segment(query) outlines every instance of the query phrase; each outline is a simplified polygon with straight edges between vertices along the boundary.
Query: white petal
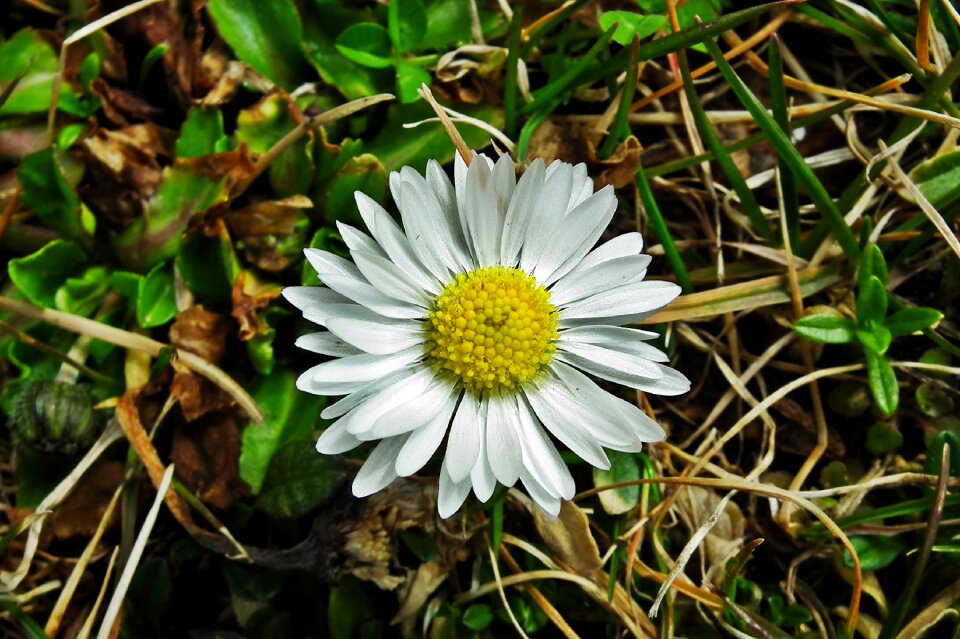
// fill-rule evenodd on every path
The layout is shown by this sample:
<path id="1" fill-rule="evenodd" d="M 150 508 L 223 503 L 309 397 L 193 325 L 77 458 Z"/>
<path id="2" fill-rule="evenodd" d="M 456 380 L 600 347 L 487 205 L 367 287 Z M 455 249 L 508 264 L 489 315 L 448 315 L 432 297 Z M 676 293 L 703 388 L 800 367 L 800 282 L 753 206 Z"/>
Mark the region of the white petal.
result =
<path id="1" fill-rule="evenodd" d="M 426 180 L 435 194 L 443 212 L 447 216 L 449 228 L 456 229 L 458 236 L 463 240 L 456 204 L 456 194 L 453 186 L 440 164 L 435 160 L 430 159 L 427 164 L 425 175 Z"/>
<path id="2" fill-rule="evenodd" d="M 501 240 L 501 264 L 512 267 L 518 263 L 521 247 L 532 212 L 538 204 L 544 184 L 544 164 L 542 159 L 538 158 L 529 165 L 519 180 L 508 207 L 505 219 Z"/>
<path id="3" fill-rule="evenodd" d="M 419 306 L 398 300 L 385 294 L 361 278 L 337 274 L 325 274 L 323 280 L 326 285 L 354 301 L 385 317 L 404 319 L 417 319 L 426 318 L 427 314 L 424 308 Z"/>
<path id="4" fill-rule="evenodd" d="M 450 421 L 456 402 L 456 395 L 451 395 L 442 410 L 428 423 L 412 432 L 397 458 L 395 470 L 399 476 L 404 477 L 411 475 L 419 471 L 434 455 L 447 432 Z"/>
<path id="5" fill-rule="evenodd" d="M 457 482 L 452 479 L 447 471 L 445 459 L 441 469 L 439 481 L 439 489 L 437 509 L 440 518 L 447 519 L 459 510 L 469 493 L 471 488 L 471 481 L 467 478 Z"/>
<path id="6" fill-rule="evenodd" d="M 681 373 L 670 367 L 659 364 L 652 364 L 659 369 L 657 377 L 646 377 L 626 374 L 611 367 L 595 361 L 566 353 L 558 352 L 555 356 L 558 361 L 565 361 L 569 364 L 577 367 L 595 376 L 639 390 L 653 394 L 665 396 L 675 396 L 688 392 L 691 386 L 689 380 Z"/>
<path id="7" fill-rule="evenodd" d="M 520 256 L 520 267 L 524 272 L 532 273 L 540 257 L 553 230 L 562 220 L 570 199 L 572 179 L 572 166 L 567 163 L 555 161 L 547 169 L 547 176 L 539 200 L 533 210 L 527 212 L 530 218 L 525 234 Z"/>
<path id="8" fill-rule="evenodd" d="M 539 389 L 525 389 L 525 397 L 543 425 L 548 430 L 573 452 L 592 465 L 605 470 L 610 467 L 610 463 L 600 444 L 594 436 L 571 416 L 563 411 L 560 407 L 553 404 L 555 393 L 544 392 L 545 382 Z M 567 392 L 556 381 L 548 382 L 559 387 L 561 393 Z"/>
<path id="9" fill-rule="evenodd" d="M 573 182 L 570 199 L 567 210 L 571 210 L 593 194 L 595 190 L 595 185 L 593 180 L 588 174 L 587 167 L 583 162 L 574 166 L 573 175 Z"/>
<path id="10" fill-rule="evenodd" d="M 612 398 L 624 415 L 628 423 L 632 425 L 637 436 L 643 442 L 658 442 L 665 440 L 666 434 L 662 427 L 653 419 L 635 405 L 618 397 L 612 396 Z"/>
<path id="11" fill-rule="evenodd" d="M 349 315 L 328 315 L 325 325 L 332 332 L 345 341 L 368 353 L 383 354 L 393 353 L 423 343 L 423 328 L 420 322 L 409 320 L 399 320 L 384 318 L 363 307 L 359 307 L 364 313 L 358 310 Z"/>
<path id="12" fill-rule="evenodd" d="M 328 331 L 322 331 L 303 335 L 296 340 L 295 345 L 307 351 L 324 355 L 338 357 L 360 354 L 362 351 L 338 338 L 333 334 Z"/>
<path id="13" fill-rule="evenodd" d="M 602 244 L 586 255 L 574 271 L 586 270 L 606 261 L 617 258 L 638 255 L 642 251 L 643 245 L 642 237 L 639 233 L 631 232 L 616 237 Z"/>
<path id="14" fill-rule="evenodd" d="M 400 436 L 381 441 L 371 453 L 354 480 L 352 488 L 353 494 L 357 497 L 366 497 L 388 486 L 397 476 L 394 467 L 397 456 L 407 436 Z"/>
<path id="15" fill-rule="evenodd" d="M 631 380 L 637 378 L 659 379 L 664 375 L 659 364 L 617 349 L 593 344 L 560 341 L 558 353 L 570 358 L 570 363 L 582 368 L 580 362 L 585 361 L 589 362 L 592 366 L 591 370 L 605 370 L 611 372 L 600 376 L 610 380 L 609 374 L 622 379 Z"/>
<path id="16" fill-rule="evenodd" d="M 460 482 L 468 477 L 477 460 L 481 445 L 480 405 L 476 398 L 470 393 L 464 393 L 451 425 L 449 441 L 445 455 L 445 464 L 451 478 L 455 482 Z"/>
<path id="17" fill-rule="evenodd" d="M 427 295 L 416 281 L 390 260 L 371 253 L 360 251 L 355 251 L 350 254 L 354 259 L 358 268 L 372 285 L 384 294 L 395 299 L 420 306 L 425 308 L 429 303 Z"/>
<path id="18" fill-rule="evenodd" d="M 486 455 L 482 448 L 481 453 L 470 474 L 470 480 L 473 486 L 474 493 L 480 502 L 485 503 L 489 500 L 495 489 L 497 482 L 496 478 L 491 468 Z"/>
<path id="19" fill-rule="evenodd" d="M 521 476 L 524 487 L 534 503 L 549 519 L 553 520 L 558 516 L 562 505 L 560 499 L 548 491 L 525 469 Z"/>
<path id="20" fill-rule="evenodd" d="M 496 264 L 499 259 L 500 238 L 502 227 L 502 219 L 498 211 L 493 173 L 485 161 L 473 161 L 468 170 L 466 178 L 465 216 L 467 223 L 467 233 L 468 243 L 472 245 L 477 262 L 482 267 Z"/>
<path id="21" fill-rule="evenodd" d="M 575 484 L 568 468 L 553 443 L 546 434 L 527 403 L 521 396 L 517 400 L 520 427 L 518 432 L 522 453 L 524 470 L 536 479 L 550 495 L 570 500 L 575 492 Z"/>
<path id="22" fill-rule="evenodd" d="M 468 221 L 466 217 L 466 195 L 467 191 L 466 182 L 468 168 L 459 153 L 456 153 L 454 164 L 454 181 L 458 214 L 460 221 L 460 225 L 468 246 L 469 250 L 473 250 Z M 473 160 L 479 159 L 485 162 L 488 168 L 492 169 L 494 165 L 492 161 L 487 156 L 473 152 Z"/>
<path id="23" fill-rule="evenodd" d="M 389 214 L 376 202 L 361 192 L 356 192 L 355 198 L 361 215 L 368 229 L 390 259 L 422 288 L 432 294 L 438 294 L 441 289 L 436 279 L 420 264 L 401 229 Z"/>
<path id="24" fill-rule="evenodd" d="M 401 197 L 398 205 L 409 242 L 420 261 L 438 280 L 445 281 L 451 272 L 460 270 L 463 248 L 457 249 L 457 242 L 435 195 L 424 180 L 410 168 L 415 177 L 401 180 L 398 187 Z"/>
<path id="25" fill-rule="evenodd" d="M 347 246 L 351 251 L 360 250 L 386 257 L 386 255 L 378 243 L 369 236 L 361 231 L 347 224 L 337 221 L 336 224 L 340 234 Z"/>
<path id="26" fill-rule="evenodd" d="M 553 228 L 532 274 L 540 281 L 549 285 L 574 268 L 596 243 L 612 218 L 617 205 L 612 186 L 608 185 L 575 207 Z"/>
<path id="27" fill-rule="evenodd" d="M 569 273 L 557 281 L 550 291 L 551 295 L 550 302 L 556 306 L 562 306 L 571 302 L 642 279 L 651 260 L 650 256 L 644 254 L 611 259 L 579 273 Z"/>
<path id="28" fill-rule="evenodd" d="M 672 282 L 660 281 L 642 281 L 601 292 L 570 304 L 559 312 L 560 320 L 587 319 L 648 313 L 662 308 L 679 295 L 681 288 Z"/>
<path id="29" fill-rule="evenodd" d="M 327 288 L 318 286 L 291 286 L 283 289 L 282 294 L 288 301 L 300 310 L 304 311 L 312 307 L 322 306 L 328 304 L 350 302 L 347 298 Z"/>
<path id="30" fill-rule="evenodd" d="M 301 390 L 320 395 L 345 395 L 359 390 L 372 381 L 407 366 L 422 357 L 422 348 L 414 347 L 387 356 L 364 353 L 336 359 L 314 366 L 301 375 L 297 382 L 297 387 Z"/>
<path id="31" fill-rule="evenodd" d="M 494 166 L 493 175 L 494 189 L 496 196 L 498 211 L 498 217 L 501 222 L 505 217 L 509 203 L 514 193 L 517 184 L 516 175 L 516 167 L 512 158 L 509 154 L 503 154 L 497 161 Z"/>
<path id="32" fill-rule="evenodd" d="M 357 278 L 361 277 L 360 272 L 354 264 L 347 260 L 331 252 L 319 249 L 307 248 L 304 253 L 308 261 L 320 277 L 323 279 L 322 275 L 326 273 L 342 274 Z"/>
<path id="33" fill-rule="evenodd" d="M 319 453 L 328 455 L 339 454 L 351 450 L 362 442 L 347 431 L 347 421 L 341 418 L 329 426 L 323 431 L 316 444 L 316 449 Z"/>
<path id="34" fill-rule="evenodd" d="M 406 402 L 400 403 L 388 412 L 384 413 L 375 421 L 364 428 L 352 431 L 362 439 L 378 439 L 410 432 L 425 426 L 455 401 L 455 389 L 448 380 L 435 377 L 428 386 L 415 397 Z"/>
<path id="35" fill-rule="evenodd" d="M 334 419 L 343 415 L 363 404 L 370 398 L 378 394 L 399 381 L 410 377 L 423 370 L 422 366 L 417 363 L 405 369 L 401 369 L 382 378 L 373 381 L 359 390 L 346 396 L 334 403 L 324 408 L 320 415 L 322 419 Z"/>
<path id="36" fill-rule="evenodd" d="M 382 387 L 375 393 L 369 395 L 349 413 L 350 419 L 348 430 L 361 439 L 370 439 L 363 434 L 369 431 L 377 420 L 382 416 L 404 405 L 413 402 L 434 384 L 436 375 L 431 369 L 424 367 L 414 367 L 415 373 L 398 376 L 394 376 L 389 384 Z"/>
<path id="37" fill-rule="evenodd" d="M 334 303 L 309 306 L 303 312 L 303 317 L 310 321 L 325 327 L 327 319 L 333 317 L 351 316 L 354 314 L 370 314 L 379 317 L 369 309 L 354 303 L 347 299 L 345 303 Z"/>
<path id="38" fill-rule="evenodd" d="M 518 417 L 515 405 L 500 397 L 494 396 L 489 399 L 489 411 L 486 424 L 486 448 L 487 460 L 494 475 L 500 483 L 506 486 L 513 486 L 519 477 L 521 468 L 523 464 L 520 442 L 517 432 Z"/>
<path id="39" fill-rule="evenodd" d="M 658 333 L 639 329 L 599 325 L 590 325 L 568 329 L 561 333 L 561 339 L 589 343 L 612 346 L 622 348 L 659 337 Z M 652 351 L 642 351 L 642 356 L 655 361 L 667 361 L 666 356 L 658 349 L 651 347 Z M 653 350 L 660 355 L 656 357 L 651 356 Z M 660 356 L 664 359 L 656 359 Z"/>

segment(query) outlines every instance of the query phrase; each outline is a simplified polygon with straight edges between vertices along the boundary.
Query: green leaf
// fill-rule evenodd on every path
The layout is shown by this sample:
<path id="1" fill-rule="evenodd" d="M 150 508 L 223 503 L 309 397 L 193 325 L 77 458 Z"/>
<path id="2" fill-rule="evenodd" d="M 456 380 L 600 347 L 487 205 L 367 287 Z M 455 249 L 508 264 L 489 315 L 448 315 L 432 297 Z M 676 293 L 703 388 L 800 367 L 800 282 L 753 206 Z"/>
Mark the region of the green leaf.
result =
<path id="1" fill-rule="evenodd" d="M 856 324 L 848 318 L 823 314 L 813 314 L 801 318 L 794 323 L 792 328 L 795 332 L 809 340 L 820 343 L 849 343 L 855 339 Z"/>
<path id="2" fill-rule="evenodd" d="M 877 277 L 883 285 L 886 285 L 888 278 L 888 272 L 884 255 L 880 249 L 876 244 L 871 244 L 865 249 L 861 259 L 858 275 L 858 288 L 863 289 L 868 285 L 868 281 L 871 276 Z"/>
<path id="3" fill-rule="evenodd" d="M 138 270 L 152 267 L 176 255 L 180 247 L 183 232 L 187 227 L 192 217 L 226 198 L 225 178 L 214 179 L 195 169 L 189 158 L 164 169 L 162 183 L 148 204 L 144 217 L 137 220 L 115 238 L 113 244 L 119 257 L 129 266 Z"/>
<path id="4" fill-rule="evenodd" d="M 336 220 L 352 224 L 356 226 L 361 226 L 355 202 L 354 193 L 359 191 L 369 196 L 376 201 L 382 202 L 386 194 L 387 174 L 383 165 L 375 155 L 365 153 L 349 159 L 333 178 L 325 190 L 325 196 L 321 199 L 324 203 L 326 213 L 325 218 L 328 224 Z"/>
<path id="5" fill-rule="evenodd" d="M 392 65 L 390 35 L 386 29 L 378 24 L 370 22 L 362 22 L 351 26 L 341 33 L 336 42 L 336 49 L 346 58 L 360 65 L 372 68 L 386 68 Z"/>
<path id="6" fill-rule="evenodd" d="M 878 409 L 886 417 L 891 416 L 896 410 L 899 399 L 899 390 L 894 372 L 888 361 L 882 356 L 868 350 L 865 351 L 868 374 L 868 383 Z"/>
<path id="7" fill-rule="evenodd" d="M 893 337 L 908 335 L 932 326 L 943 319 L 943 314 L 935 309 L 924 307 L 914 307 L 899 311 L 884 319 L 884 324 Z"/>
<path id="8" fill-rule="evenodd" d="M 889 566 L 905 549 L 904 542 L 897 536 L 888 536 L 874 535 L 872 536 L 850 536 L 850 541 L 857 552 L 863 570 L 878 570 Z M 843 558 L 844 563 L 849 569 L 853 566 L 851 557 L 848 551 L 844 549 Z"/>
<path id="9" fill-rule="evenodd" d="M 946 429 L 936 433 L 927 448 L 926 461 L 924 465 L 924 472 L 931 475 L 938 476 L 942 473 L 943 455 L 945 445 L 949 445 L 950 450 L 949 458 L 950 463 L 949 467 L 950 475 L 960 478 L 960 436 Z"/>
<path id="10" fill-rule="evenodd" d="M 157 62 L 163 58 L 169 50 L 169 43 L 163 42 L 150 49 L 144 58 L 139 73 L 139 85 L 142 89 L 146 83 L 147 78 L 150 72 Z"/>
<path id="11" fill-rule="evenodd" d="M 272 0 L 265 2 L 258 0 L 209 0 L 208 10 L 220 34 L 242 61 L 287 91 L 294 89 L 309 78 L 305 57 L 301 47 L 302 31 L 300 18 L 294 0 Z"/>
<path id="12" fill-rule="evenodd" d="M 390 90 L 395 78 L 388 71 L 368 68 L 344 58 L 336 48 L 335 42 L 342 32 L 360 20 L 362 13 L 349 10 L 336 0 L 315 0 L 303 4 L 302 9 L 304 16 L 304 46 L 307 57 L 326 84 L 351 100 Z"/>
<path id="13" fill-rule="evenodd" d="M 609 451 L 609 457 L 611 464 L 609 470 L 593 469 L 594 484 L 597 488 L 623 482 L 638 480 L 641 475 L 640 468 L 634 455 L 617 451 Z M 627 512 L 639 502 L 640 488 L 638 484 L 610 490 L 601 491 L 598 495 L 604 509 L 608 514 L 617 515 Z"/>
<path id="14" fill-rule="evenodd" d="M 164 325 L 175 316 L 177 311 L 176 304 L 173 272 L 166 264 L 157 264 L 145 277 L 140 280 L 136 309 L 138 322 L 141 327 L 148 328 Z"/>
<path id="15" fill-rule="evenodd" d="M 246 144 L 252 154 L 264 154 L 298 125 L 298 108 L 284 95 L 274 94 L 264 98 L 250 108 L 243 110 L 238 114 L 236 134 L 237 141 Z M 270 183 L 275 195 L 281 198 L 308 192 L 313 173 L 313 161 L 309 150 L 312 146 L 308 136 L 304 136 L 279 155 L 271 165 L 269 171 Z"/>
<path id="16" fill-rule="evenodd" d="M 345 474 L 338 458 L 321 454 L 316 451 L 312 439 L 292 439 L 275 450 L 255 505 L 272 517 L 292 518 L 301 516 L 315 509 L 328 500 Z"/>
<path id="17" fill-rule="evenodd" d="M 199 105 L 191 108 L 183 125 L 176 143 L 176 157 L 181 158 L 199 157 L 229 150 L 223 147 L 226 141 L 222 114 L 217 107 L 210 105 Z"/>
<path id="18" fill-rule="evenodd" d="M 17 508 L 36 508 L 42 501 L 60 482 L 68 473 L 70 468 L 61 457 L 38 452 L 26 446 L 17 446 L 16 480 L 17 484 L 16 503 Z"/>
<path id="19" fill-rule="evenodd" d="M 864 348 L 878 355 L 884 355 L 889 347 L 892 340 L 891 332 L 882 325 L 869 321 L 867 329 L 857 329 L 856 334 L 858 340 Z"/>
<path id="20" fill-rule="evenodd" d="M 22 187 L 21 202 L 31 210 L 48 226 L 56 230 L 69 239 L 82 240 L 87 237 L 80 201 L 71 185 L 67 182 L 53 148 L 48 148 L 29 155 L 22 162 L 18 172 L 18 178 Z"/>
<path id="21" fill-rule="evenodd" d="M 251 394 L 264 413 L 264 423 L 250 425 L 244 429 L 242 436 L 242 450 L 239 462 L 239 476 L 249 485 L 254 496 L 259 493 L 274 455 L 279 447 L 292 440 L 303 441 L 311 435 L 318 424 L 319 416 L 325 402 L 322 398 L 297 391 L 295 376 L 288 371 L 280 371 L 272 375 L 262 375 L 256 378 L 249 388 Z"/>
<path id="22" fill-rule="evenodd" d="M 660 30 L 667 22 L 667 17 L 663 15 L 644 15 L 629 11 L 606 11 L 599 18 L 600 27 L 605 31 L 616 23 L 617 27 L 613 35 L 613 40 L 621 45 L 629 45 L 635 37 L 643 40 Z"/>
<path id="23" fill-rule="evenodd" d="M 397 78 L 397 93 L 399 98 L 402 103 L 411 103 L 420 99 L 418 90 L 422 84 L 430 85 L 432 79 L 429 73 L 422 68 L 410 62 L 403 60 L 399 60 L 396 68 Z"/>
<path id="24" fill-rule="evenodd" d="M 468 628 L 476 632 L 480 632 L 487 628 L 493 620 L 493 614 L 489 606 L 485 604 L 474 604 L 465 609 L 462 619 L 463 624 Z"/>
<path id="25" fill-rule="evenodd" d="M 60 286 L 86 262 L 86 256 L 83 250 L 74 242 L 68 240 L 56 239 L 31 255 L 10 260 L 8 267 L 9 276 L 14 284 L 33 304 L 43 307 L 54 307 L 56 293 Z"/>
<path id="26" fill-rule="evenodd" d="M 919 164 L 910 171 L 910 177 L 924 195 L 936 209 L 942 211 L 951 206 L 960 199 L 960 150 L 956 149 L 948 152 L 939 154 Z"/>
<path id="27" fill-rule="evenodd" d="M 58 57 L 49 43 L 33 28 L 26 28 L 19 31 L 8 40 L 0 45 L 0 86 L 5 88 L 17 80 L 17 84 L 7 99 L 0 107 L 0 115 L 17 115 L 47 112 L 51 101 L 53 80 L 59 69 Z M 58 106 L 63 109 L 71 99 L 76 100 L 69 85 L 64 84 Z"/>
<path id="28" fill-rule="evenodd" d="M 862 327 L 870 320 L 881 324 L 886 316 L 888 305 L 887 292 L 883 283 L 876 275 L 872 275 L 865 281 L 865 286 L 860 288 L 856 301 L 857 321 Z"/>
<path id="29" fill-rule="evenodd" d="M 137 566 L 125 600 L 128 604 L 124 613 L 124 625 L 128 624 L 131 619 L 154 628 L 160 623 L 163 615 L 167 613 L 171 604 L 173 592 L 173 579 L 169 564 L 165 559 L 154 557 L 144 561 Z"/>
<path id="30" fill-rule="evenodd" d="M 879 421 L 874 424 L 868 429 L 866 439 L 866 446 L 868 451 L 874 455 L 883 455 L 895 451 L 900 448 L 903 442 L 903 434 L 891 424 L 887 422 Z"/>
<path id="31" fill-rule="evenodd" d="M 337 586 L 330 589 L 327 609 L 328 630 L 330 639 L 354 639 L 364 636 L 362 631 L 366 621 L 377 618 L 373 604 L 360 581 L 351 575 L 346 575 L 344 579 L 340 580 Z"/>
<path id="32" fill-rule="evenodd" d="M 54 305 L 58 310 L 86 317 L 93 313 L 99 306 L 110 287 L 110 275 L 108 270 L 101 266 L 95 266 L 88 269 L 79 277 L 67 279 L 57 290 L 54 297 Z"/>
<path id="33" fill-rule="evenodd" d="M 388 29 L 390 38 L 397 51 L 402 54 L 414 51 L 423 39 L 427 31 L 427 14 L 421 0 L 391 0 L 388 10 Z"/>
<path id="34" fill-rule="evenodd" d="M 921 383 L 916 389 L 915 396 L 917 407 L 925 416 L 936 418 L 945 415 L 951 415 L 954 413 L 955 405 L 950 395 L 942 388 L 929 382 Z"/>

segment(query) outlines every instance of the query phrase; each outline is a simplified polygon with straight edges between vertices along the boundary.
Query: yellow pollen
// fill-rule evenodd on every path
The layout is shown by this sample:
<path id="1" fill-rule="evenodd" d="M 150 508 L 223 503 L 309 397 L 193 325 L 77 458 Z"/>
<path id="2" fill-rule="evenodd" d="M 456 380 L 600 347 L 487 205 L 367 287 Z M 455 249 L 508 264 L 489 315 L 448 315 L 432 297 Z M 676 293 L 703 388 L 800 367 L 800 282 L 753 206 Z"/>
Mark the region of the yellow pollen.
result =
<path id="1" fill-rule="evenodd" d="M 515 267 L 492 266 L 459 275 L 436 297 L 426 328 L 426 354 L 430 363 L 461 382 L 466 389 L 478 394 L 487 390 L 510 390 L 531 379 L 549 362 L 555 347 L 553 341 L 558 338 L 557 309 L 549 302 L 550 294 L 530 276 Z"/>

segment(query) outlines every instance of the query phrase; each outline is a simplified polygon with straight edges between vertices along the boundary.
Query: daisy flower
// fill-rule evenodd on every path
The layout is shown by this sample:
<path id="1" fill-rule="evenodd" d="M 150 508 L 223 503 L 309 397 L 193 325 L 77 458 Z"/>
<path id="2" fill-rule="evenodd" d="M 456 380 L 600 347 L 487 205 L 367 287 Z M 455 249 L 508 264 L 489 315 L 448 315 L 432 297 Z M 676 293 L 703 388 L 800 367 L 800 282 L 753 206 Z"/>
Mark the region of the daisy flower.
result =
<path id="1" fill-rule="evenodd" d="M 664 439 L 663 428 L 634 405 L 602 389 L 585 374 L 650 393 L 673 396 L 689 390 L 689 380 L 666 364 L 668 356 L 646 342 L 657 334 L 623 326 L 655 313 L 678 295 L 679 286 L 666 281 L 643 281 L 651 257 L 641 254 L 641 235 L 628 232 L 593 249 L 613 215 L 617 203 L 611 186 L 596 192 L 584 165 L 535 160 L 517 181 L 513 161 L 506 154 L 496 162 L 477 154 L 468 167 L 458 156 L 453 185 L 438 163 L 431 160 L 424 176 L 408 166 L 390 175 L 390 191 L 400 213 L 402 228 L 380 205 L 362 193 L 355 193 L 358 208 L 369 233 L 337 223 L 353 261 L 320 249 L 305 250 L 324 287 L 286 287 L 284 296 L 324 330 L 298 338 L 298 347 L 333 358 L 304 372 L 297 388 L 318 395 L 345 397 L 326 407 L 322 418 L 335 420 L 316 442 L 319 453 L 340 454 L 369 441 L 378 441 L 353 482 L 353 493 L 360 498 L 380 491 L 398 477 L 419 472 L 446 440 L 439 480 L 438 513 L 445 518 L 457 512 L 471 490 L 481 502 L 491 498 L 497 483 L 513 487 L 519 479 L 535 503 L 552 517 L 575 492 L 574 481 L 555 444 L 555 439 L 596 468 L 610 468 L 604 448 L 637 453 L 643 444 Z"/>

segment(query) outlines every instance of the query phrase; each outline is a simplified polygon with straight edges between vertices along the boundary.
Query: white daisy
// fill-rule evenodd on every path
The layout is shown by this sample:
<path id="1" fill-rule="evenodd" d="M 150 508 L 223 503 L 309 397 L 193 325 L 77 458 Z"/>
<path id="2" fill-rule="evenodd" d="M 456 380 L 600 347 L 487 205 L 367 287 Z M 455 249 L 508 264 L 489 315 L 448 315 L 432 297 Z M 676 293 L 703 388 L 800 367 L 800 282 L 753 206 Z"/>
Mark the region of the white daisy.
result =
<path id="1" fill-rule="evenodd" d="M 640 254 L 643 242 L 639 233 L 626 233 L 591 250 L 612 218 L 617 203 L 611 186 L 596 192 L 584 165 L 535 160 L 518 181 L 508 155 L 495 162 L 479 154 L 468 167 L 457 157 L 454 186 L 436 161 L 429 163 L 424 177 L 408 166 L 390 176 L 390 190 L 400 212 L 402 227 L 378 204 L 359 191 L 355 198 L 369 233 L 337 223 L 354 261 L 318 249 L 305 250 L 325 287 L 287 287 L 285 297 L 325 330 L 300 337 L 298 347 L 334 358 L 309 369 L 298 379 L 298 389 L 321 395 L 345 396 L 322 411 L 323 418 L 337 420 L 320 436 L 316 449 L 325 454 L 340 454 L 368 441 L 380 440 L 353 481 L 353 494 L 362 498 L 420 470 L 447 440 L 439 482 L 438 512 L 444 519 L 457 512 L 472 488 L 478 499 L 488 501 L 498 482 L 510 487 L 520 480 L 536 504 L 552 517 L 575 492 L 574 480 L 554 444 L 554 438 L 595 467 L 610 467 L 604 448 L 636 453 L 644 442 L 663 440 L 664 430 L 636 406 L 601 389 L 587 374 L 650 393 L 673 396 L 689 390 L 689 380 L 665 364 L 667 356 L 646 342 L 657 334 L 622 326 L 655 313 L 678 295 L 679 286 L 666 281 L 642 281 L 651 258 Z"/>

